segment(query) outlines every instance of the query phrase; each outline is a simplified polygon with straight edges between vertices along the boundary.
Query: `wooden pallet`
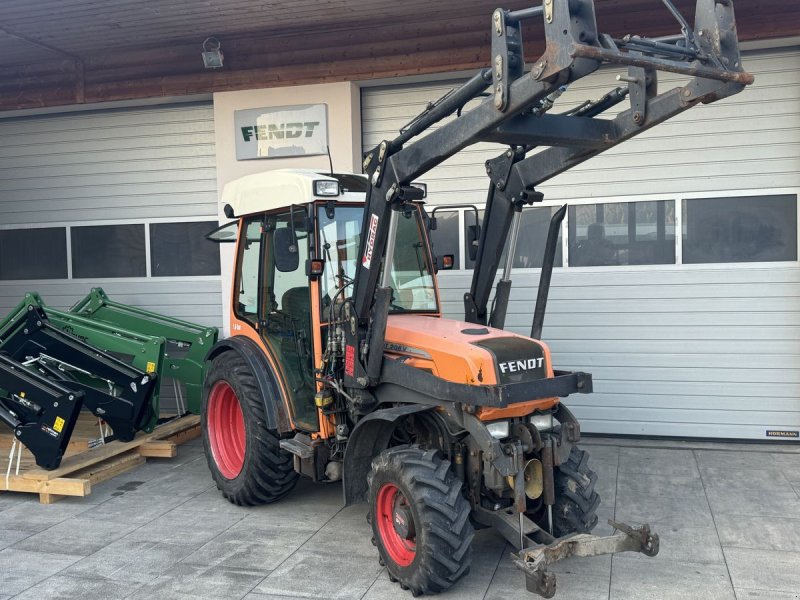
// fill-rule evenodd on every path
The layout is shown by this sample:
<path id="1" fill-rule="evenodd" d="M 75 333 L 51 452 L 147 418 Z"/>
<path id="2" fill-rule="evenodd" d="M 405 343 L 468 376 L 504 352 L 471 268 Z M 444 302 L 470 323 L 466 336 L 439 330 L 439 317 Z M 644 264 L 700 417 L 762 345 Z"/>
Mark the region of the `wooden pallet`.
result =
<path id="1" fill-rule="evenodd" d="M 90 442 L 100 436 L 96 418 L 86 413 L 79 419 L 67 450 L 59 468 L 45 471 L 37 466 L 31 453 L 24 447 L 21 455 L 19 473 L 16 474 L 17 450 L 12 461 L 10 476 L 6 477 L 10 450 L 13 443 L 13 435 L 5 429 L 0 436 L 0 491 L 39 493 L 40 503 L 49 504 L 67 496 L 87 496 L 91 494 L 92 486 L 143 464 L 147 458 L 169 458 L 177 456 L 177 445 L 200 436 L 200 416 L 190 415 L 169 421 L 158 427 L 150 434 L 139 434 L 130 442 L 113 441 L 90 449 Z"/>

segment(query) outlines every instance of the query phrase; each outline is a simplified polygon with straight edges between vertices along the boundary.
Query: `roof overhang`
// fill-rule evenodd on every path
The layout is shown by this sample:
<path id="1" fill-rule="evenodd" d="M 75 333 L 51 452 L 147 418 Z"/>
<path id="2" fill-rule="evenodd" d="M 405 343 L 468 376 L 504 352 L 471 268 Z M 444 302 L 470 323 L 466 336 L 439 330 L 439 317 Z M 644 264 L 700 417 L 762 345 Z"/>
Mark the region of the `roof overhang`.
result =
<path id="1" fill-rule="evenodd" d="M 0 111 L 162 97 L 176 97 L 221 91 L 337 81 L 360 81 L 476 69 L 490 64 L 490 17 L 498 2 L 485 0 L 405 0 L 375 0 L 370 2 L 299 0 L 264 3 L 247 0 L 164 0 L 144 3 L 133 0 L 4 0 L 0 5 Z M 596 0 L 598 28 L 619 37 L 629 33 L 656 36 L 679 33 L 678 24 L 659 0 Z M 744 42 L 796 37 L 800 32 L 800 4 L 795 0 L 736 0 L 739 39 Z M 224 61 L 222 69 L 204 69 L 201 53 L 204 40 L 213 35 L 221 41 Z M 543 51 L 541 23 L 525 28 L 526 59 L 534 61 Z M 695 0 L 672 0 L 690 20 L 693 16 Z M 534 5 L 537 0 L 501 2 L 502 7 L 514 10 Z"/>

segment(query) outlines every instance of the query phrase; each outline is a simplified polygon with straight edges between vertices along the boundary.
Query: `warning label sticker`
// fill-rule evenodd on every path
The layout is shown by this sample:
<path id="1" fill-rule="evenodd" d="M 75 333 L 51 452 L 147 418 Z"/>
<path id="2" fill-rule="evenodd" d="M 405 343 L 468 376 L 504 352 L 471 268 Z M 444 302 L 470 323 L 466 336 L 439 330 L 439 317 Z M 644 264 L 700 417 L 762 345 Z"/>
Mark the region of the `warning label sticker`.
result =
<path id="1" fill-rule="evenodd" d="M 64 419 L 60 417 L 56 417 L 53 427 L 53 428 L 56 432 L 61 433 L 65 424 L 65 420 Z"/>
<path id="2" fill-rule="evenodd" d="M 152 361 L 148 361 L 146 365 L 146 371 L 147 373 L 151 373 L 155 372 L 156 368 L 156 364 Z"/>

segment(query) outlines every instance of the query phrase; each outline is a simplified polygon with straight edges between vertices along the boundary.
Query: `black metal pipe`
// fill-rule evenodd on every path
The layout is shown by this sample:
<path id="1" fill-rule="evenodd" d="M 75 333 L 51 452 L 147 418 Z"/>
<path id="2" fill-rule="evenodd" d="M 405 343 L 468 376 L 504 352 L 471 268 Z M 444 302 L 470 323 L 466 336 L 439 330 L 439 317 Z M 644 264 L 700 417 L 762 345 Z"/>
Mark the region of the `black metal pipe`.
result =
<path id="1" fill-rule="evenodd" d="M 543 6 L 535 6 L 537 7 L 532 7 L 515 11 L 511 11 L 506 14 L 506 23 L 515 23 L 525 19 L 534 18 L 543 15 L 544 10 Z"/>
<path id="2" fill-rule="evenodd" d="M 503 329 L 504 327 L 507 311 L 510 295 L 511 285 L 512 283 L 510 279 L 502 279 L 497 283 L 495 297 L 495 305 L 492 311 L 489 321 L 489 325 L 494 328 Z"/>
<path id="3" fill-rule="evenodd" d="M 621 47 L 636 49 L 646 51 L 657 51 L 663 53 L 682 56 L 691 59 L 696 59 L 699 53 L 694 49 L 682 47 L 675 44 L 664 43 L 649 39 L 636 36 L 626 36 L 624 39 L 614 40 L 617 45 Z"/>
<path id="4" fill-rule="evenodd" d="M 460 109 L 468 102 L 483 93 L 491 82 L 491 69 L 485 67 L 459 88 L 454 89 L 440 99 L 403 129 L 400 134 L 389 143 L 394 152 L 402 147 L 407 141 L 425 131 L 432 125 L 440 121 Z"/>
<path id="5" fill-rule="evenodd" d="M 542 332 L 545 313 L 548 297 L 554 261 L 561 224 L 566 213 L 567 205 L 564 205 L 552 216 L 548 232 L 542 266 L 530 337 L 533 339 L 540 339 Z"/>

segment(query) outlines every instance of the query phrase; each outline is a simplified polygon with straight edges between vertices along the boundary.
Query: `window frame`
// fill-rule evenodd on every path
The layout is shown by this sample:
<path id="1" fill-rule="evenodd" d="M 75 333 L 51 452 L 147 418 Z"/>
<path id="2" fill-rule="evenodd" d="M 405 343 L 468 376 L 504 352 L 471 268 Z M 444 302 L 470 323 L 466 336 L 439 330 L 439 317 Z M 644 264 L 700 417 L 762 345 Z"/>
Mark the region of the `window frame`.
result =
<path id="1" fill-rule="evenodd" d="M 550 199 L 534 204 L 535 207 L 559 207 L 564 204 L 575 205 L 587 205 L 627 202 L 647 202 L 663 200 L 675 201 L 675 264 L 620 265 L 604 266 L 570 266 L 569 261 L 569 214 L 565 215 L 561 227 L 562 267 L 555 266 L 553 271 L 577 273 L 638 272 L 644 271 L 663 270 L 753 269 L 797 267 L 800 263 L 800 188 L 776 188 L 724 190 L 647 194 L 632 196 L 615 196 L 569 199 L 571 198 Z M 768 196 L 774 195 L 793 195 L 797 197 L 798 207 L 797 213 L 798 227 L 797 245 L 798 249 L 798 260 L 791 261 L 739 262 L 717 263 L 683 263 L 682 249 L 683 243 L 683 200 L 700 200 L 706 198 Z M 459 257 L 462 268 L 439 272 L 438 276 L 443 277 L 471 275 L 473 268 L 466 268 L 465 235 L 465 213 L 472 209 L 458 208 L 454 209 L 459 215 Z M 541 268 L 523 267 L 514 267 L 513 273 L 532 275 L 540 273 Z M 480 210 L 485 210 L 485 203 L 474 204 Z M 433 209 L 436 204 L 427 204 L 426 209 Z"/>
<path id="2" fill-rule="evenodd" d="M 28 285 L 32 282 L 55 283 L 73 281 L 79 283 L 112 282 L 173 281 L 221 281 L 222 275 L 209 275 L 153 276 L 151 270 L 150 224 L 186 222 L 200 222 L 211 221 L 216 219 L 218 223 L 227 220 L 217 215 L 207 215 L 203 216 L 182 216 L 159 217 L 140 219 L 121 219 L 74 221 L 58 221 L 34 223 L 0 223 L 0 230 L 13 230 L 23 227 L 27 229 L 60 228 L 66 228 L 66 243 L 67 277 L 55 279 L 15 280 L 2 280 L 2 285 Z M 78 278 L 73 276 L 71 229 L 88 226 L 110 226 L 113 225 L 141 225 L 145 227 L 145 249 L 146 271 L 144 276 L 136 276 L 105 278 Z M 221 255 L 221 272 L 225 262 L 225 257 Z"/>

